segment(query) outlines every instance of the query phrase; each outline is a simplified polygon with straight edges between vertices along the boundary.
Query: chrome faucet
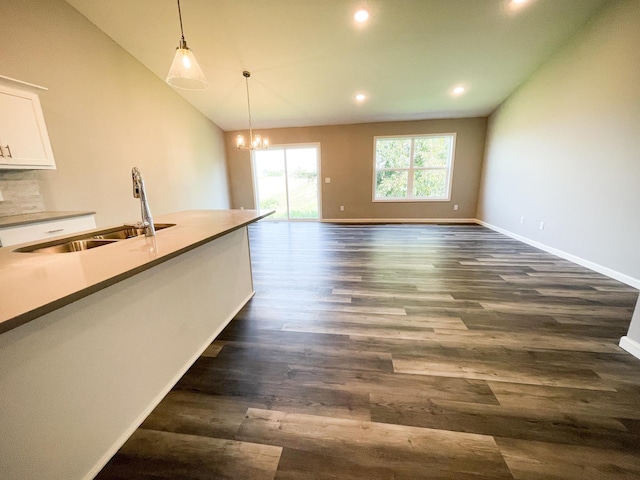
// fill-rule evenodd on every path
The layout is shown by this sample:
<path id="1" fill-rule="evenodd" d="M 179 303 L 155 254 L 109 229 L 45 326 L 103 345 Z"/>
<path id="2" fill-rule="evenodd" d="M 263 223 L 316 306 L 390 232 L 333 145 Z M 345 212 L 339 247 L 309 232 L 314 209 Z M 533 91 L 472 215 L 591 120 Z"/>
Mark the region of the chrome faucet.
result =
<path id="1" fill-rule="evenodd" d="M 132 171 L 133 193 L 134 198 L 139 198 L 141 205 L 141 217 L 142 221 L 137 225 L 141 228 L 144 228 L 145 236 L 155 236 L 155 229 L 151 213 L 149 207 L 146 192 L 142 175 L 137 167 L 133 167 Z"/>

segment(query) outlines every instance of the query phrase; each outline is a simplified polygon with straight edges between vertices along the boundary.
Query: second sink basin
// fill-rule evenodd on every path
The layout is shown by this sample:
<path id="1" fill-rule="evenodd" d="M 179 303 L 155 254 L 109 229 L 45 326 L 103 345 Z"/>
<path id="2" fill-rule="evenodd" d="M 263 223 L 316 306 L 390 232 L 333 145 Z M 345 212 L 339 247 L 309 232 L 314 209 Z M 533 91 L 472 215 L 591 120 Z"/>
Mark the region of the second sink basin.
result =
<path id="1" fill-rule="evenodd" d="M 126 226 L 118 227 L 112 229 L 104 230 L 93 235 L 92 238 L 97 239 L 110 239 L 119 240 L 131 238 L 143 235 L 145 234 L 144 228 L 140 227 L 124 225 Z M 154 227 L 156 231 L 173 226 L 175 224 L 158 224 L 154 223 Z"/>

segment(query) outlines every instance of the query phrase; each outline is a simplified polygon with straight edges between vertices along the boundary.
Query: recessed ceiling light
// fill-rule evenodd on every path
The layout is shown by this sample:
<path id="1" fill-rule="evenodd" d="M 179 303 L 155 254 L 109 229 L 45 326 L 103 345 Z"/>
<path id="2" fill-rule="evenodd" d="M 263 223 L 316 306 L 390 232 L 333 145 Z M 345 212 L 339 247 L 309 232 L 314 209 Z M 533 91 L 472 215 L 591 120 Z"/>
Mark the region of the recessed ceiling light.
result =
<path id="1" fill-rule="evenodd" d="M 531 1 L 529 0 L 510 0 L 506 5 L 507 10 L 515 13 L 522 9 L 526 7 L 527 7 L 528 2 L 530 5 Z"/>
<path id="2" fill-rule="evenodd" d="M 369 15 L 368 11 L 364 10 L 359 10 L 359 11 L 355 13 L 354 18 L 357 22 L 362 23 L 366 21 L 369 17 Z"/>
<path id="3" fill-rule="evenodd" d="M 465 92 L 465 88 L 461 86 L 460 86 L 453 88 L 453 94 L 458 95 L 460 95 Z"/>
<path id="4" fill-rule="evenodd" d="M 366 99 L 366 95 L 362 94 L 357 94 L 355 98 L 358 102 L 362 102 Z"/>

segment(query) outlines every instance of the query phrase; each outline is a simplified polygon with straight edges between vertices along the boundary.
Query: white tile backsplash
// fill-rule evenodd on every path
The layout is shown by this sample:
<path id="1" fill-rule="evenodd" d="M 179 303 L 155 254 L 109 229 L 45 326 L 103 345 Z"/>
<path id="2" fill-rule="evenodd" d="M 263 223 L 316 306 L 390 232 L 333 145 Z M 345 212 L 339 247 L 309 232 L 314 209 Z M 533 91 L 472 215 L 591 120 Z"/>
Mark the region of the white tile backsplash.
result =
<path id="1" fill-rule="evenodd" d="M 4 200 L 0 202 L 0 216 L 6 216 L 30 213 L 35 213 L 44 211 L 44 205 L 35 171 L 20 171 L 0 170 L 0 189 Z"/>

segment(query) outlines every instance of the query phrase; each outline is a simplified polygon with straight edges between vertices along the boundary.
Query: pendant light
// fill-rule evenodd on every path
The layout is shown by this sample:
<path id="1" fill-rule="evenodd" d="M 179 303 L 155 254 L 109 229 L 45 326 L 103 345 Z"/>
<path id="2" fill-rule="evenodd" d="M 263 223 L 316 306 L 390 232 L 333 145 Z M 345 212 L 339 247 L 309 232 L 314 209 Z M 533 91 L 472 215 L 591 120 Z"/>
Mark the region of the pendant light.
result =
<path id="1" fill-rule="evenodd" d="M 193 53 L 187 46 L 184 36 L 180 4 L 180 0 L 177 0 L 181 34 L 181 38 L 168 74 L 166 80 L 167 83 L 176 88 L 192 90 L 200 90 L 207 89 L 209 85 Z"/>
<path id="2" fill-rule="evenodd" d="M 254 150 L 259 149 L 267 149 L 269 145 L 269 140 L 259 135 L 253 136 L 252 127 L 252 122 L 250 106 L 250 102 L 248 82 L 250 75 L 250 71 L 243 71 L 243 75 L 245 79 L 247 98 L 248 111 L 249 129 L 250 136 L 249 141 L 249 145 L 245 145 L 244 137 L 238 134 L 236 144 L 238 149 Z"/>

